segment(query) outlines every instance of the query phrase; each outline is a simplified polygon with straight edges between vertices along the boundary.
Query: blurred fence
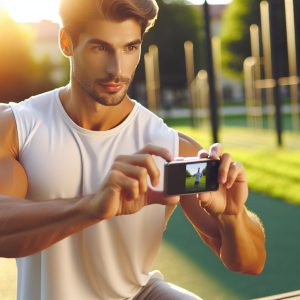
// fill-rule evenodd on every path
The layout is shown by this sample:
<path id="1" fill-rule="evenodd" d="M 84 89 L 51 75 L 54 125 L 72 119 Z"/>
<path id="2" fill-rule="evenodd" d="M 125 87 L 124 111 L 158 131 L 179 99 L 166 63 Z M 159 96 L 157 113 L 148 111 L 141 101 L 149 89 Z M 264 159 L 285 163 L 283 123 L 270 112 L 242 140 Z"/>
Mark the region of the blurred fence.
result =
<path id="1" fill-rule="evenodd" d="M 297 74 L 294 15 L 293 0 L 285 0 L 287 39 L 289 70 L 289 77 L 283 77 L 276 79 L 274 75 L 274 63 L 272 55 L 271 31 L 270 20 L 269 5 L 267 1 L 262 1 L 260 5 L 261 17 L 261 33 L 259 27 L 255 24 L 251 25 L 250 29 L 251 45 L 251 57 L 248 57 L 244 62 L 245 105 L 243 110 L 247 119 L 247 127 L 257 129 L 265 129 L 277 130 L 279 141 L 281 145 L 281 123 L 282 113 L 287 113 L 291 115 L 291 127 L 294 132 L 299 133 L 299 115 L 298 92 L 299 78 Z M 184 43 L 187 81 L 187 86 L 189 97 L 189 105 L 190 113 L 181 114 L 186 117 L 189 116 L 193 127 L 209 127 L 211 118 L 208 73 L 204 70 L 200 70 L 195 78 L 193 44 L 190 40 Z M 165 114 L 159 109 L 160 103 L 160 93 L 158 93 L 160 87 L 159 78 L 159 68 L 157 56 L 158 50 L 156 46 L 150 46 L 149 51 L 145 56 L 147 85 L 148 105 L 149 109 L 163 116 Z M 220 38 L 216 36 L 211 40 L 212 46 L 213 66 L 215 77 L 215 84 L 218 106 L 218 112 L 219 124 L 224 124 L 223 118 L 229 108 L 224 108 L 223 97 Z M 282 106 L 280 99 L 277 99 L 279 86 L 290 86 L 290 102 Z M 262 41 L 262 48 L 260 45 L 260 34 Z M 150 51 L 151 47 L 156 50 Z"/>
<path id="2" fill-rule="evenodd" d="M 269 20 L 269 4 L 265 1 L 261 2 L 262 37 L 263 49 L 263 57 L 260 57 L 259 32 L 258 26 L 254 24 L 250 26 L 251 42 L 251 47 L 252 57 L 247 58 L 244 63 L 245 92 L 246 98 L 248 127 L 262 128 L 262 118 L 263 114 L 262 95 L 261 90 L 266 89 L 267 105 L 266 113 L 268 117 L 268 128 L 275 129 L 274 118 L 274 112 L 281 109 L 280 105 L 274 108 L 274 89 L 276 85 L 283 86 L 290 85 L 290 106 L 292 127 L 292 131 L 299 132 L 299 117 L 298 90 L 299 78 L 297 74 L 295 34 L 293 0 L 285 0 L 286 14 L 287 43 L 288 49 L 289 73 L 290 77 L 284 77 L 280 78 L 276 81 L 273 77 L 272 66 L 272 57 Z M 265 78 L 262 80 L 262 66 L 264 69 Z"/>

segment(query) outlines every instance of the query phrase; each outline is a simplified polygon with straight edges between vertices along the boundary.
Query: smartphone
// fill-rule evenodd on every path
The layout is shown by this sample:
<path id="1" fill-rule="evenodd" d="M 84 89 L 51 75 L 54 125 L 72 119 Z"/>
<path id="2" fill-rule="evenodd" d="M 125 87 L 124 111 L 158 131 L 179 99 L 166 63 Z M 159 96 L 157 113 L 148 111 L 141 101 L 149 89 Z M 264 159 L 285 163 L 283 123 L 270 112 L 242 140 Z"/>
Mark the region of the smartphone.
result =
<path id="1" fill-rule="evenodd" d="M 208 158 L 202 159 L 198 157 L 186 157 L 184 158 L 176 158 L 171 162 L 165 162 L 164 169 L 164 192 L 165 196 L 196 194 L 211 191 L 216 191 L 219 189 L 218 176 L 218 171 L 220 164 L 220 159 L 214 160 Z"/>

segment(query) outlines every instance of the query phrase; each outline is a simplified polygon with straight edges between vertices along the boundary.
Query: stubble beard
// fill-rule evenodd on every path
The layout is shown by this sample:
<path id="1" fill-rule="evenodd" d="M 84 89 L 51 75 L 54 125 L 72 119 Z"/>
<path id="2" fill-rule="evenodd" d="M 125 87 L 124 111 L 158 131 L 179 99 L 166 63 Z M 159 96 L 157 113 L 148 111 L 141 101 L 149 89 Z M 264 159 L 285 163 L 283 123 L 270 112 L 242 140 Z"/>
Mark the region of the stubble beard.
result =
<path id="1" fill-rule="evenodd" d="M 108 77 L 104 79 L 100 79 L 92 80 L 81 66 L 74 59 L 74 71 L 72 72 L 72 76 L 76 81 L 85 91 L 93 100 L 102 105 L 107 106 L 116 106 L 120 104 L 125 98 L 127 94 L 128 89 L 135 75 L 135 70 L 129 79 L 122 76 L 116 76 L 112 74 L 108 76 Z M 107 83 L 122 84 L 123 86 L 121 90 L 117 92 L 104 92 L 100 94 L 96 89 L 97 85 L 105 84 Z"/>

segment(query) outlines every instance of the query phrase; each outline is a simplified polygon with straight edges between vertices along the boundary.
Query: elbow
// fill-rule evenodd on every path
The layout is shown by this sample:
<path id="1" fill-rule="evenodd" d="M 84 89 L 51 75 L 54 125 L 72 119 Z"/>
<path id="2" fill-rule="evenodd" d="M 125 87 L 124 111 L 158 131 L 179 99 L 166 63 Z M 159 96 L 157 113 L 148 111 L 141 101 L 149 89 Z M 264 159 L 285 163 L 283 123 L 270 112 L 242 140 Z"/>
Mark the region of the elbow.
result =
<path id="1" fill-rule="evenodd" d="M 231 271 L 238 273 L 250 275 L 260 275 L 264 268 L 264 262 L 262 265 L 261 263 L 258 265 L 252 266 L 254 265 L 248 266 L 234 266 L 228 267 L 227 265 L 227 268 Z"/>
<path id="2" fill-rule="evenodd" d="M 264 268 L 264 264 L 265 264 L 264 262 L 260 262 L 256 264 L 248 267 L 248 268 L 245 269 L 239 272 L 242 274 L 253 275 L 257 275 L 261 274 Z"/>
<path id="3" fill-rule="evenodd" d="M 264 268 L 265 263 L 266 259 L 266 253 L 265 251 L 263 255 L 261 255 L 253 260 L 240 262 L 230 266 L 225 266 L 231 271 L 243 274 L 252 275 L 257 275 L 261 274 Z"/>

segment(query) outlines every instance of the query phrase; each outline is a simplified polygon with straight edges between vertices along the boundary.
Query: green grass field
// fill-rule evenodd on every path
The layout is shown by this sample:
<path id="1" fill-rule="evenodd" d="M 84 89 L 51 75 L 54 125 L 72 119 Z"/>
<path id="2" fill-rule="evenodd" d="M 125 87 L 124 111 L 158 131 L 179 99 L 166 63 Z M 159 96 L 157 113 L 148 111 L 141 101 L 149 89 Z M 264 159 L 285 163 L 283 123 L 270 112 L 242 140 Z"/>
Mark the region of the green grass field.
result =
<path id="1" fill-rule="evenodd" d="M 185 188 L 186 192 L 193 192 L 195 187 L 194 182 L 195 184 L 195 176 L 187 178 L 186 179 L 186 183 Z M 197 191 L 203 191 L 205 189 L 206 181 L 206 176 L 202 176 L 204 177 L 201 177 L 199 182 Z"/>

